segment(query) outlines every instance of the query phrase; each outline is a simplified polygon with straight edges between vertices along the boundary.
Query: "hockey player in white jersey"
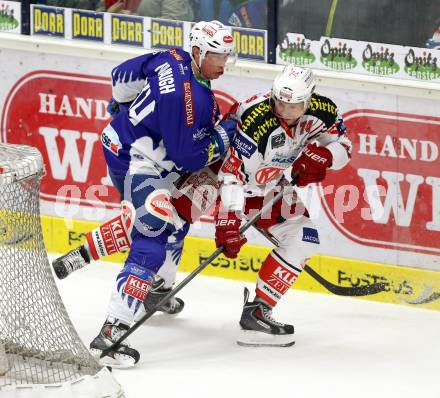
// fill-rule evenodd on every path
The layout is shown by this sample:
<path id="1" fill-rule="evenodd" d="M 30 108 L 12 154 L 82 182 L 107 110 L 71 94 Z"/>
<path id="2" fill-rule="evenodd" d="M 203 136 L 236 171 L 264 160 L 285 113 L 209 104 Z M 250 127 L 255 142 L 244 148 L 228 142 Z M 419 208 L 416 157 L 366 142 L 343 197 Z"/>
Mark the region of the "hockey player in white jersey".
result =
<path id="1" fill-rule="evenodd" d="M 318 231 L 311 221 L 307 211 L 288 182 L 295 178 L 299 187 L 323 181 L 328 169 L 337 170 L 345 166 L 350 160 L 351 143 L 346 134 L 342 117 L 332 100 L 315 93 L 315 82 L 311 70 L 289 65 L 275 78 L 270 95 L 255 96 L 242 103 L 236 111 L 238 131 L 230 147 L 219 173 L 221 202 L 220 210 L 216 216 L 216 244 L 225 248 L 224 255 L 235 259 L 246 239 L 238 232 L 243 217 L 250 216 L 262 208 L 263 202 L 270 200 L 274 195 L 274 190 L 285 189 L 283 199 L 273 206 L 271 211 L 264 215 L 255 225 L 279 244 L 265 259 L 258 274 L 255 299 L 249 301 L 249 291 L 245 289 L 244 307 L 240 321 L 241 331 L 238 343 L 244 345 L 267 345 L 288 346 L 294 343 L 294 326 L 278 322 L 272 318 L 272 310 L 296 280 L 308 258 L 319 250 L 320 239 Z"/>

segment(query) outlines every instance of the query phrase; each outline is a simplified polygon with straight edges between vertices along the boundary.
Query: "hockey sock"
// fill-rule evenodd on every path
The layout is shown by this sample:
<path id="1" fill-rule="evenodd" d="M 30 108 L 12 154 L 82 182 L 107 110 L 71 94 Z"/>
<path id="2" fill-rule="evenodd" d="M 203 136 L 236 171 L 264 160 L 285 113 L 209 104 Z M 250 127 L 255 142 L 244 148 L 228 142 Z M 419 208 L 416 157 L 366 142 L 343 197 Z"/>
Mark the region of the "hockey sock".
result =
<path id="1" fill-rule="evenodd" d="M 290 288 L 302 271 L 302 266 L 295 266 L 288 263 L 274 250 L 269 255 L 263 263 L 258 275 L 256 290 L 256 302 L 261 300 L 273 307 L 276 305 L 281 298 Z"/>
<path id="2" fill-rule="evenodd" d="M 85 245 L 90 255 L 94 260 L 98 260 L 99 258 L 113 254 L 117 252 L 124 252 L 130 248 L 131 240 L 130 236 L 133 224 L 135 211 L 133 207 L 129 202 L 123 201 L 121 204 L 121 215 L 118 216 L 106 222 L 90 232 L 86 234 L 86 243 Z"/>

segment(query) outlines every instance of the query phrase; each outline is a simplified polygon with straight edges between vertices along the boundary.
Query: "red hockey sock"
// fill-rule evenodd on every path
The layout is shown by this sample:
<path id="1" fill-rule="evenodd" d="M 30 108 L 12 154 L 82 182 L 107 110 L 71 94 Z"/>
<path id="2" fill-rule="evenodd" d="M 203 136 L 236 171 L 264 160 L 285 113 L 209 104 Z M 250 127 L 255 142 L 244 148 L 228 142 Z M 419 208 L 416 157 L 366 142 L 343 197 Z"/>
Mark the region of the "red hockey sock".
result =
<path id="1" fill-rule="evenodd" d="M 302 271 L 302 266 L 294 266 L 286 262 L 276 251 L 272 251 L 263 263 L 258 276 L 256 290 L 256 296 L 271 305 L 272 307 L 276 305 L 281 298 L 289 289 Z"/>
<path id="2" fill-rule="evenodd" d="M 121 204 L 121 212 L 122 214 L 106 222 L 90 232 L 86 236 L 86 240 L 90 255 L 94 260 L 98 260 L 99 258 L 113 254 L 117 252 L 124 252 L 130 248 L 131 240 L 130 236 L 134 220 L 134 210 L 131 204 L 124 201 Z"/>

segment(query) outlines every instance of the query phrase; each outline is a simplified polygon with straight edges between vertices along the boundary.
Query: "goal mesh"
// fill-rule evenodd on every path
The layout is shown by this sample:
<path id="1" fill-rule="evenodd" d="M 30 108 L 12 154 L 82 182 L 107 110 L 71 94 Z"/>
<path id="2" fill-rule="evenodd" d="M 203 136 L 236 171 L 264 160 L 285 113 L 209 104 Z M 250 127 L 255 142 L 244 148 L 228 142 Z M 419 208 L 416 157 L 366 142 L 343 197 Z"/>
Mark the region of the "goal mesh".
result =
<path id="1" fill-rule="evenodd" d="M 0 144 L 0 392 L 7 386 L 62 383 L 79 379 L 87 375 L 94 376 L 102 369 L 81 341 L 70 320 L 56 286 L 45 250 L 40 222 L 39 203 L 39 191 L 43 168 L 41 154 L 34 148 L 22 145 Z"/>

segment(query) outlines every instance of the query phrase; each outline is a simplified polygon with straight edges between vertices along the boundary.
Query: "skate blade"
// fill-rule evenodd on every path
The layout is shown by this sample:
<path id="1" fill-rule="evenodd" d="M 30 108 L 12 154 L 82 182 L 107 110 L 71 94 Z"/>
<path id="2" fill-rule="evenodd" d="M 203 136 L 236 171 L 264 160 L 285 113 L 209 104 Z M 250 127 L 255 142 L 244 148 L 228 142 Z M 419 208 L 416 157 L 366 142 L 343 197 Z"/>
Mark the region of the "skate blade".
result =
<path id="1" fill-rule="evenodd" d="M 115 353 L 114 357 L 108 356 L 101 358 L 102 350 L 96 349 L 89 349 L 93 357 L 96 358 L 101 366 L 107 366 L 112 368 L 123 369 L 129 368 L 135 366 L 135 360 L 131 357 L 127 355 Z"/>
<path id="2" fill-rule="evenodd" d="M 240 330 L 237 340 L 237 344 L 241 346 L 262 347 L 288 347 L 294 345 L 295 343 L 293 334 L 281 335 L 275 335 L 262 332 L 255 331 L 249 330 Z"/>

